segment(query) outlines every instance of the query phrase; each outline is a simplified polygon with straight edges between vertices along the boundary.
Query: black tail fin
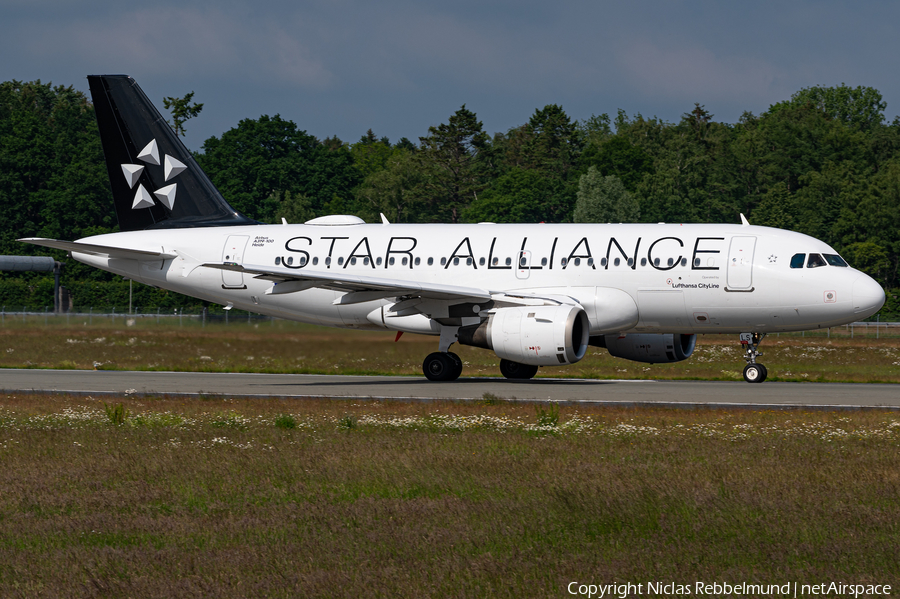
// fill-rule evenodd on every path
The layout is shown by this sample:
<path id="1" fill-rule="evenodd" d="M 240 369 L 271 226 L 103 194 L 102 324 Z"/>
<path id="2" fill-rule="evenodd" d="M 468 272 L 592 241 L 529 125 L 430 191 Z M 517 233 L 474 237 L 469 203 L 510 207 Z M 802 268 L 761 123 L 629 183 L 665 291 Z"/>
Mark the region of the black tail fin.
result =
<path id="1" fill-rule="evenodd" d="M 256 222 L 239 213 L 228 204 L 134 80 L 126 75 L 88 76 L 90 90 L 98 123 L 120 229 L 126 231 L 160 228 L 202 227 L 256 224 Z"/>

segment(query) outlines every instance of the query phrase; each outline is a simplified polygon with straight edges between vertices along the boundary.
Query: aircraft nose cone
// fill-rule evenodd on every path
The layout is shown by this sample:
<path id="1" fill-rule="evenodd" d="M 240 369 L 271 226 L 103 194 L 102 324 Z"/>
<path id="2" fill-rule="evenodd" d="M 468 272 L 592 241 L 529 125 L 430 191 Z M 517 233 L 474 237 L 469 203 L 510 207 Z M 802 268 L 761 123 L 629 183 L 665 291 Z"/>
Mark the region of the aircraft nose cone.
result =
<path id="1" fill-rule="evenodd" d="M 874 280 L 866 275 L 862 275 L 853 283 L 852 290 L 852 296 L 854 309 L 854 313 L 860 318 L 864 318 L 876 313 L 883 305 L 885 301 L 885 294 L 883 288 Z"/>

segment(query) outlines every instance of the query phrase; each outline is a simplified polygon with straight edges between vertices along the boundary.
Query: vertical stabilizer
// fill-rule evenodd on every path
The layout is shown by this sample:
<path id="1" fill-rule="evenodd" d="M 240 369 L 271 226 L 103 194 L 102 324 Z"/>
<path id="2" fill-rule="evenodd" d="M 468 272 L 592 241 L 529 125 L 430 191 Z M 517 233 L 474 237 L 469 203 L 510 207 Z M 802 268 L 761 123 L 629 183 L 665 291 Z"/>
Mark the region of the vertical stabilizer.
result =
<path id="1" fill-rule="evenodd" d="M 181 228 L 256 224 L 256 222 L 237 212 L 225 200 L 196 162 L 191 154 L 133 79 L 124 75 L 88 76 L 91 95 L 97 118 L 120 230 L 129 231 L 157 228 Z"/>

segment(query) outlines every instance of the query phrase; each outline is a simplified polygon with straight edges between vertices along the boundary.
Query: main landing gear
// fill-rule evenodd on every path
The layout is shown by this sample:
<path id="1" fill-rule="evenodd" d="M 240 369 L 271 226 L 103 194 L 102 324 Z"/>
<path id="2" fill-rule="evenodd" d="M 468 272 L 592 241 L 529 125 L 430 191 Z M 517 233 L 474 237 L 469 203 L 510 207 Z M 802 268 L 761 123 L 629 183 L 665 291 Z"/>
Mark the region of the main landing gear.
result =
<path id="1" fill-rule="evenodd" d="M 765 366 L 756 362 L 756 357 L 762 355 L 757 349 L 766 334 L 764 333 L 741 333 L 740 337 L 742 345 L 745 349 L 745 360 L 748 362 L 743 371 L 743 377 L 746 382 L 751 383 L 760 383 L 766 380 L 768 372 Z"/>
<path id="2" fill-rule="evenodd" d="M 432 381 L 452 381 L 457 379 L 461 375 L 463 366 L 461 359 L 455 354 L 451 352 L 439 352 L 430 353 L 425 359 L 423 363 L 423 371 L 426 377 Z"/>
<path id="3" fill-rule="evenodd" d="M 460 358 L 453 352 L 435 352 L 428 355 L 423 362 L 423 372 L 430 381 L 454 381 L 461 375 L 463 366 Z M 501 359 L 500 364 L 500 371 L 506 379 L 525 380 L 533 378 L 538 371 L 538 367 Z"/>
<path id="4" fill-rule="evenodd" d="M 442 326 L 440 334 L 439 351 L 429 354 L 423 362 L 423 372 L 430 381 L 454 381 L 461 375 L 463 366 L 462 361 L 456 354 L 449 352 L 450 346 L 457 341 L 459 327 L 453 326 Z"/>
<path id="5" fill-rule="evenodd" d="M 449 351 L 450 346 L 457 341 L 458 327 L 442 326 L 439 347 L 440 351 L 429 354 L 423 361 L 423 371 L 426 378 L 432 381 L 454 381 L 461 375 L 463 367 L 462 361 L 458 355 Z M 539 367 L 519 363 L 501 358 L 500 369 L 505 378 L 522 380 L 531 379 L 536 375 Z"/>
<path id="6" fill-rule="evenodd" d="M 500 364 L 500 370 L 504 377 L 508 379 L 516 379 L 521 380 L 530 379 L 534 377 L 538 371 L 538 367 L 519 363 L 504 359 L 501 359 Z"/>

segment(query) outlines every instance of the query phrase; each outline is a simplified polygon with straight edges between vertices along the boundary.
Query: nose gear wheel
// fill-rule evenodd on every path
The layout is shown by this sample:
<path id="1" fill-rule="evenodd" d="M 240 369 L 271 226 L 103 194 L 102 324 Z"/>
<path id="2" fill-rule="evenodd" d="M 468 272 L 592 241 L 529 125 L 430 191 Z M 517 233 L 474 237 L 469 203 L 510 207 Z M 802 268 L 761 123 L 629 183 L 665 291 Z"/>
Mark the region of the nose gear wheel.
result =
<path id="1" fill-rule="evenodd" d="M 758 347 L 766 335 L 766 333 L 741 333 L 741 342 L 745 349 L 745 360 L 748 362 L 743 371 L 743 377 L 746 382 L 751 383 L 760 383 L 766 380 L 768 372 L 766 367 L 762 364 L 756 362 L 756 358 L 762 354 L 758 351 Z"/>
<path id="2" fill-rule="evenodd" d="M 765 366 L 761 364 L 747 364 L 743 371 L 743 377 L 746 382 L 751 383 L 762 383 L 767 377 L 767 370 Z"/>

